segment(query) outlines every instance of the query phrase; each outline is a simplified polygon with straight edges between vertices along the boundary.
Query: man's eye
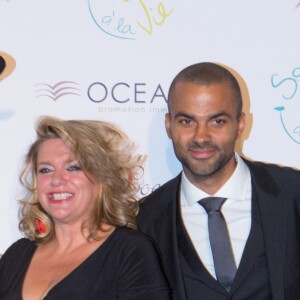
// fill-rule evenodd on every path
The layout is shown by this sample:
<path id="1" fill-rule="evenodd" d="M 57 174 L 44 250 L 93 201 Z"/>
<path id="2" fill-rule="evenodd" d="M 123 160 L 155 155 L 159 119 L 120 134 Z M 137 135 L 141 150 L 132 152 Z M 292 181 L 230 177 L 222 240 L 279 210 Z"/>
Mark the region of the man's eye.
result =
<path id="1" fill-rule="evenodd" d="M 81 169 L 79 165 L 72 165 L 68 167 L 67 170 L 70 171 L 80 171 Z"/>
<path id="2" fill-rule="evenodd" d="M 46 174 L 50 172 L 51 170 L 48 168 L 44 168 L 46 167 L 40 169 L 37 171 L 41 174 Z"/>
<path id="3" fill-rule="evenodd" d="M 215 119 L 214 122 L 215 124 L 220 125 L 225 123 L 226 122 L 222 119 Z"/>
<path id="4" fill-rule="evenodd" d="M 183 119 L 179 121 L 181 122 L 179 123 L 186 124 L 190 124 L 191 122 L 191 120 L 189 119 Z"/>

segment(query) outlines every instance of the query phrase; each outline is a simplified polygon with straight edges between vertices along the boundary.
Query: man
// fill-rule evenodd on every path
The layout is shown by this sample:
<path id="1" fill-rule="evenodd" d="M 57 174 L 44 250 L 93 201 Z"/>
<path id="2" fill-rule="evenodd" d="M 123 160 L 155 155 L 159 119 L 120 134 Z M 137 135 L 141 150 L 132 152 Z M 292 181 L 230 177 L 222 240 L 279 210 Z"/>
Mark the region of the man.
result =
<path id="1" fill-rule="evenodd" d="M 168 99 L 168 112 L 165 118 L 166 131 L 173 144 L 175 153 L 182 165 L 183 172 L 142 200 L 138 220 L 140 229 L 152 237 L 157 243 L 161 251 L 164 266 L 176 300 L 221 300 L 230 299 L 235 300 L 300 299 L 300 172 L 289 168 L 282 168 L 276 165 L 250 161 L 240 157 L 234 150 L 237 140 L 241 137 L 245 124 L 245 115 L 242 111 L 242 98 L 239 84 L 233 75 L 222 66 L 212 63 L 200 63 L 188 67 L 180 72 L 173 81 L 170 87 Z M 221 198 L 223 205 L 213 211 L 214 217 L 205 207 L 205 200 L 209 205 Z M 206 198 L 213 196 L 219 198 Z"/>

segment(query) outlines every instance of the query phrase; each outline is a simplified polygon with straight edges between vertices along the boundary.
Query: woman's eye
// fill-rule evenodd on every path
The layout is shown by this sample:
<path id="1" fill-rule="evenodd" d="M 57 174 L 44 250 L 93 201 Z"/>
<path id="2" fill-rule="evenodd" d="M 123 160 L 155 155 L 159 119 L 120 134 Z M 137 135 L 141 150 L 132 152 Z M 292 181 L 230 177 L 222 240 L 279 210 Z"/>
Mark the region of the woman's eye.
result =
<path id="1" fill-rule="evenodd" d="M 37 171 L 41 174 L 46 174 L 50 172 L 51 170 L 48 168 L 42 168 Z"/>
<path id="2" fill-rule="evenodd" d="M 68 167 L 67 170 L 70 171 L 80 171 L 81 169 L 79 165 L 72 165 Z"/>

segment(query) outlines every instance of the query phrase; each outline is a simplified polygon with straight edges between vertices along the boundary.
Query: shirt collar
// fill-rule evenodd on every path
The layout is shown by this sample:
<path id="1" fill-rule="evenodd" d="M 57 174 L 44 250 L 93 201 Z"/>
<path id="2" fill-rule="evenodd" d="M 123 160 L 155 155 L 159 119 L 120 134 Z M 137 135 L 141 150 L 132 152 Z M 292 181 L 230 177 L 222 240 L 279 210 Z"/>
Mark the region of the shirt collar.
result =
<path id="1" fill-rule="evenodd" d="M 237 162 L 237 165 L 232 175 L 222 187 L 218 190 L 214 196 L 223 197 L 238 200 L 245 200 L 247 191 L 251 185 L 251 181 L 250 172 L 246 164 L 238 154 L 235 154 L 235 158 Z M 181 202 L 182 206 L 190 206 L 194 204 L 203 198 L 211 196 L 195 186 L 187 178 L 183 171 L 182 173 L 181 188 Z"/>

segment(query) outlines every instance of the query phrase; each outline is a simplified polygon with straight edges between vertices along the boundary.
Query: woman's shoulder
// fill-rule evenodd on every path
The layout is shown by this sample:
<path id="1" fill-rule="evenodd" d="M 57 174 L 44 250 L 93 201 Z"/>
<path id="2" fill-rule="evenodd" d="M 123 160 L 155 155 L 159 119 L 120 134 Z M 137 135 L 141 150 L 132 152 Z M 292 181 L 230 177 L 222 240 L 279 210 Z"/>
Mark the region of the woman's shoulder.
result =
<path id="1" fill-rule="evenodd" d="M 151 244 L 154 243 L 153 239 L 151 238 L 147 235 L 140 231 L 125 227 L 121 227 L 123 228 L 117 228 L 116 231 L 116 237 L 122 239 L 134 242 L 139 242 L 147 244 Z"/>
<path id="2" fill-rule="evenodd" d="M 14 242 L 8 249 L 13 250 L 25 247 L 26 248 L 35 248 L 36 246 L 35 242 L 32 241 L 26 238 L 20 238 L 20 239 Z"/>
<path id="3" fill-rule="evenodd" d="M 36 246 L 35 242 L 28 240 L 30 239 L 25 238 L 21 238 L 12 244 L 5 252 L 1 259 L 1 260 L 6 258 L 7 257 L 14 257 L 18 259 L 25 255 L 27 255 L 35 250 Z"/>
<path id="4" fill-rule="evenodd" d="M 115 240 L 118 244 L 120 250 L 126 248 L 126 250 L 130 249 L 135 251 L 138 252 L 144 253 L 145 256 L 147 252 L 149 254 L 151 253 L 156 255 L 160 252 L 157 245 L 153 239 L 147 235 L 137 230 L 132 229 L 128 228 L 118 228 L 115 233 Z"/>
<path id="5" fill-rule="evenodd" d="M 116 252 L 115 259 L 117 274 L 119 274 L 120 278 L 127 278 L 122 281 L 120 279 L 121 284 L 127 283 L 132 290 L 133 299 L 171 299 L 169 285 L 165 276 L 159 250 L 154 241 L 148 236 L 137 230 L 121 228 L 116 230 L 115 234 L 116 234 L 118 245 Z M 138 295 L 136 294 L 137 290 L 141 290 L 141 285 L 145 291 Z M 134 289 L 140 284 L 140 289 Z M 127 286 L 124 290 L 128 290 Z"/>

